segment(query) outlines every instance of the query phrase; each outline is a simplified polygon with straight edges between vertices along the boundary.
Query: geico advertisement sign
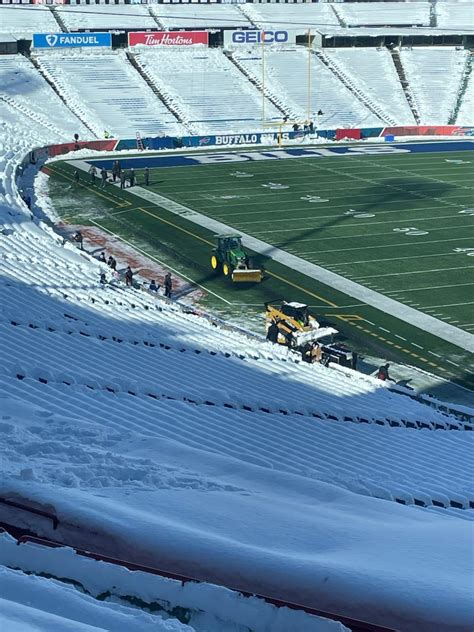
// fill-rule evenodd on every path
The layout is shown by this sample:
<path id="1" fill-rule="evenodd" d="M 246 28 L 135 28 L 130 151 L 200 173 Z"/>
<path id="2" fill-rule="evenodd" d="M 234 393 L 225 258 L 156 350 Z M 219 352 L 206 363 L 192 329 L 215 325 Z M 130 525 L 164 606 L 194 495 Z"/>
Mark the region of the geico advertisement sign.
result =
<path id="1" fill-rule="evenodd" d="M 110 47 L 112 43 L 111 33 L 79 33 L 35 34 L 33 36 L 33 46 L 36 48 L 48 48 L 71 47 Z"/>
<path id="2" fill-rule="evenodd" d="M 233 31 L 224 31 L 224 44 L 227 46 L 249 45 L 262 44 L 277 44 L 296 43 L 296 35 L 294 31 L 282 30 L 235 30 Z"/>
<path id="3" fill-rule="evenodd" d="M 168 32 L 158 31 L 156 32 L 130 32 L 128 36 L 129 46 L 143 45 L 144 46 L 186 46 L 202 44 L 208 45 L 208 32 L 202 31 L 176 31 Z"/>

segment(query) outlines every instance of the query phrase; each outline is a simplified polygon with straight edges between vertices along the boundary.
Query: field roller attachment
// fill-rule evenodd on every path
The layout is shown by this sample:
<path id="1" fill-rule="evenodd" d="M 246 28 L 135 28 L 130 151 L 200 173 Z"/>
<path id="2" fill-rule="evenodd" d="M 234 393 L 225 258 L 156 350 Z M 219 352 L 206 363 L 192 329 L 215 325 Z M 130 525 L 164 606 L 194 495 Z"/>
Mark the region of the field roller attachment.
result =
<path id="1" fill-rule="evenodd" d="M 215 273 L 220 272 L 235 283 L 261 283 L 263 276 L 262 270 L 253 268 L 247 254 L 243 248 L 240 235 L 230 234 L 224 235 L 216 235 L 217 246 L 212 250 L 210 261 L 211 268 Z"/>

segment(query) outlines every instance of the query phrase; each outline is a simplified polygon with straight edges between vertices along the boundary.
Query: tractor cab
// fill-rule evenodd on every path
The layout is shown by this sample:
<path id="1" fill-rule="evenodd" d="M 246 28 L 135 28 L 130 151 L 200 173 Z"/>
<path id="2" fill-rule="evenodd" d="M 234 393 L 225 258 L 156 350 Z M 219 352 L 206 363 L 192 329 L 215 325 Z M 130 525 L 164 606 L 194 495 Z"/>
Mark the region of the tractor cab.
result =
<path id="1" fill-rule="evenodd" d="M 223 254 L 227 253 L 231 259 L 237 263 L 240 262 L 245 263 L 247 258 L 245 251 L 243 249 L 240 235 L 217 235 L 217 250 Z"/>

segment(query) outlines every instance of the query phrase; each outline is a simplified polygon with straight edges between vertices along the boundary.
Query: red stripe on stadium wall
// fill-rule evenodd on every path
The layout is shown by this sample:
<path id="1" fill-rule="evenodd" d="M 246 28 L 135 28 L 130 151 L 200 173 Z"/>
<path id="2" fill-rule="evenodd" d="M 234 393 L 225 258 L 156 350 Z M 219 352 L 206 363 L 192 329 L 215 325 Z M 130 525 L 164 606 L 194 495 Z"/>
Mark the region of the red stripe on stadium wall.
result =
<path id="1" fill-rule="evenodd" d="M 430 136 L 441 135 L 445 136 L 454 135 L 462 135 L 462 131 L 469 129 L 458 126 L 453 126 L 447 125 L 443 126 L 437 125 L 428 125 L 424 126 L 414 126 L 388 127 L 384 128 L 382 135 L 384 136 L 388 134 L 390 135 L 403 136 L 417 135 L 421 136 L 426 135 Z"/>
<path id="2" fill-rule="evenodd" d="M 93 149 L 99 151 L 110 151 L 114 150 L 118 142 L 116 139 L 106 139 L 108 140 L 86 141 L 78 141 L 78 143 L 72 142 L 48 146 L 48 156 L 55 156 L 67 153 L 75 150 L 87 148 L 88 149 Z"/>
<path id="3" fill-rule="evenodd" d="M 356 128 L 353 128 L 349 129 L 337 129 L 336 132 L 336 140 L 340 140 L 344 138 L 354 139 L 358 140 L 362 138 L 362 134 L 361 129 Z"/>
<path id="4" fill-rule="evenodd" d="M 201 44 L 208 45 L 209 39 L 209 34 L 205 31 L 156 31 L 154 32 L 130 32 L 128 35 L 128 46 L 142 45 L 147 46 L 188 46 Z"/>

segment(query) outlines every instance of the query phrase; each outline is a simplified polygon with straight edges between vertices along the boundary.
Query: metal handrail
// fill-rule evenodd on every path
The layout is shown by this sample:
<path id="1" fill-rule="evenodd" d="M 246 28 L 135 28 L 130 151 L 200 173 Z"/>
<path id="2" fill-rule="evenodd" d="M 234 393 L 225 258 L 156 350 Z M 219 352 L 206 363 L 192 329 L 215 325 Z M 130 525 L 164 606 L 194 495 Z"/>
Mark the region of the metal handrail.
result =
<path id="1" fill-rule="evenodd" d="M 59 518 L 55 514 L 38 509 L 35 508 L 16 501 L 9 500 L 2 497 L 0 497 L 0 503 L 22 510 L 50 519 L 53 523 L 53 529 L 56 530 L 59 524 Z"/>
<path id="2" fill-rule="evenodd" d="M 274 598 L 264 595 L 246 591 L 226 585 L 224 587 L 239 593 L 247 597 L 256 597 L 277 607 L 286 607 L 290 609 L 303 611 L 311 615 L 322 617 L 337 621 L 348 627 L 353 632 L 399 632 L 398 630 L 381 626 L 364 621 L 350 618 L 330 612 L 320 610 L 307 606 Z M 203 578 L 191 577 L 174 573 L 124 560 L 107 556 L 101 554 L 72 547 L 78 555 L 111 564 L 122 566 L 132 571 L 139 571 L 179 581 L 183 584 L 190 582 L 208 582 L 216 584 L 215 580 L 210 580 Z M 36 537 L 28 536 L 23 536 L 18 539 L 18 544 L 31 543 L 38 544 L 52 548 L 60 548 L 67 545 Z"/>

